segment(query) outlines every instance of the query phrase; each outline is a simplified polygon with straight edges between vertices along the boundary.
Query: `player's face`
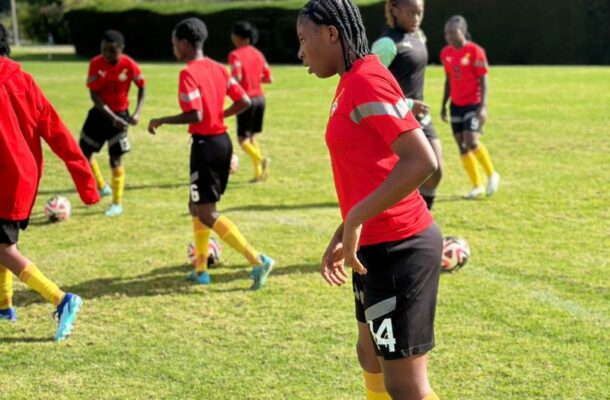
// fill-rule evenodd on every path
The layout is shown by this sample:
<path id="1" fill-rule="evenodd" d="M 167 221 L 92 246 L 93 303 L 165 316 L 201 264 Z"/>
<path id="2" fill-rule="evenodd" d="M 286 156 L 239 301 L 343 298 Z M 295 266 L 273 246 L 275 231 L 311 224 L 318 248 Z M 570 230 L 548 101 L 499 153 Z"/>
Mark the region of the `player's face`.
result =
<path id="1" fill-rule="evenodd" d="M 314 74 L 320 78 L 325 78 L 330 77 L 338 73 L 338 67 L 337 63 L 338 57 L 341 57 L 341 47 L 337 31 L 334 27 L 323 25 L 318 26 L 305 17 L 300 17 L 297 22 L 297 33 L 300 45 L 298 53 L 298 57 L 303 61 L 303 65 L 308 68 L 308 72 Z"/>
<path id="2" fill-rule="evenodd" d="M 455 47 L 462 47 L 466 41 L 466 38 L 464 33 L 457 23 L 453 23 L 445 25 L 445 36 L 447 43 Z"/>
<path id="3" fill-rule="evenodd" d="M 175 58 L 179 61 L 183 61 L 187 59 L 187 41 L 183 39 L 177 39 L 173 34 L 172 37 L 172 41 L 173 51 Z"/>
<path id="4" fill-rule="evenodd" d="M 110 63 L 115 64 L 118 62 L 119 58 L 123 52 L 123 47 L 115 43 L 110 43 L 102 40 L 101 49 L 101 53 L 104 58 Z"/>
<path id="5" fill-rule="evenodd" d="M 400 2 L 399 4 L 392 7 L 392 13 L 395 19 L 397 26 L 407 32 L 413 32 L 418 30 L 423 19 L 424 13 L 424 0 L 412 0 L 405 2 Z"/>
<path id="6" fill-rule="evenodd" d="M 236 48 L 243 45 L 246 40 L 243 38 L 233 33 L 231 35 L 231 40 L 233 44 Z"/>

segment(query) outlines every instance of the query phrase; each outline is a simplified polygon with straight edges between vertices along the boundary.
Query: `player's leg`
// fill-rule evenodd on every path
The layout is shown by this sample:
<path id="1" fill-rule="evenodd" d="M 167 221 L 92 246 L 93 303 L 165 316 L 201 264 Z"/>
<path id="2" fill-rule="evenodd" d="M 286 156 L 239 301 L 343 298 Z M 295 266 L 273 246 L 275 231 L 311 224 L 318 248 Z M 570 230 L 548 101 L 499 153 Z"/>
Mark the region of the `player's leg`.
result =
<path id="1" fill-rule="evenodd" d="M 123 155 L 127 153 L 131 150 L 131 145 L 128 137 L 127 130 L 121 130 L 113 127 L 108 131 L 112 133 L 108 140 L 109 161 L 112 172 L 112 187 L 113 201 L 111 206 L 106 212 L 106 216 L 117 216 L 123 213 L 123 208 L 122 204 L 123 200 L 125 181 L 125 169 L 123 161 Z M 129 117 L 127 113 L 119 113 L 120 116 L 127 120 Z"/>
<path id="2" fill-rule="evenodd" d="M 71 334 L 72 325 L 82 303 L 82 301 L 79 296 L 69 293 L 64 293 L 54 282 L 50 280 L 39 270 L 37 266 L 20 252 L 17 247 L 19 223 L 15 222 L 13 226 L 9 226 L 8 222 L 4 222 L 1 231 L 10 233 L 9 238 L 0 238 L 0 265 L 7 269 L 17 276 L 21 281 L 40 294 L 43 298 L 56 306 L 59 319 L 58 328 L 55 335 L 55 340 L 60 340 L 64 339 Z M 1 233 L 0 236 L 7 236 Z"/>
<path id="3" fill-rule="evenodd" d="M 471 115 L 469 119 L 465 120 L 465 125 L 467 129 L 465 133 L 465 139 L 466 145 L 472 152 L 483 168 L 487 176 L 487 183 L 486 194 L 489 196 L 493 195 L 497 190 L 500 182 L 500 175 L 495 170 L 487 147 L 482 143 L 480 139 L 482 132 L 480 124 L 476 116 Z"/>
<path id="4" fill-rule="evenodd" d="M 262 157 L 261 164 L 261 180 L 266 180 L 268 177 L 270 172 L 271 160 L 267 157 L 264 156 L 260 146 L 260 135 L 262 134 L 264 117 L 266 104 L 263 96 L 253 98 L 253 104 L 252 131 L 251 140 L 256 149 L 258 150 Z"/>
<path id="5" fill-rule="evenodd" d="M 259 150 L 255 145 L 252 139 L 253 131 L 253 121 L 255 104 L 253 103 L 249 108 L 241 113 L 237 117 L 237 125 L 238 141 L 242 149 L 250 158 L 252 162 L 254 170 L 254 177 L 250 182 L 257 182 L 261 180 L 263 170 L 262 165 L 263 158 Z"/>
<path id="6" fill-rule="evenodd" d="M 470 111 L 464 107 L 459 107 L 451 104 L 450 108 L 452 129 L 454 138 L 459 150 L 462 165 L 468 176 L 472 185 L 471 191 L 463 197 L 469 199 L 473 199 L 479 197 L 484 193 L 484 189 L 482 185 L 482 180 L 477 166 L 477 162 L 476 158 L 470 149 L 466 146 L 464 134 L 465 128 L 465 114 Z"/>
<path id="7" fill-rule="evenodd" d="M 421 194 L 425 201 L 428 209 L 432 208 L 438 187 L 442 178 L 443 170 L 443 161 L 442 146 L 433 126 L 431 122 L 426 126 L 424 126 L 424 132 L 434 152 L 437 162 L 438 168 L 428 180 L 421 185 L 419 189 Z"/>
<path id="8" fill-rule="evenodd" d="M 96 153 L 100 151 L 105 141 L 105 136 L 100 128 L 100 124 L 105 126 L 109 125 L 104 121 L 104 117 L 100 115 L 99 111 L 94 108 L 89 111 L 89 113 L 81 131 L 79 142 L 79 145 L 84 155 L 89 161 L 100 195 L 104 197 L 110 195 L 111 191 L 110 187 L 106 182 L 101 171 L 99 164 L 95 158 L 93 158 L 93 153 Z"/>

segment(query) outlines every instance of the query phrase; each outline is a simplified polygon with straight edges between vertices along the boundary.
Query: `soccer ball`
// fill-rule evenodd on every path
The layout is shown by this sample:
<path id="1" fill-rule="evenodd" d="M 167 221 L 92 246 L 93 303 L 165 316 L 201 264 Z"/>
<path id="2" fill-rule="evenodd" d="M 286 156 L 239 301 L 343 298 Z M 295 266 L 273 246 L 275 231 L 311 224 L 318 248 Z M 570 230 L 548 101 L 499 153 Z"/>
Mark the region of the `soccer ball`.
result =
<path id="1" fill-rule="evenodd" d="M 443 272 L 453 272 L 458 270 L 466 264 L 470 256 L 470 248 L 468 244 L 464 239 L 454 236 L 449 236 L 444 238 L 443 245 L 443 249 L 441 267 Z"/>
<path id="2" fill-rule="evenodd" d="M 239 164 L 239 158 L 236 154 L 232 154 L 230 165 L 230 171 L 229 169 L 230 174 L 235 174 L 237 171 Z"/>
<path id="3" fill-rule="evenodd" d="M 45 204 L 44 209 L 44 213 L 49 220 L 49 221 L 53 223 L 66 220 L 70 217 L 71 213 L 71 204 L 69 200 L 65 197 L 59 195 L 55 195 L 48 200 Z"/>
<path id="4" fill-rule="evenodd" d="M 209 252 L 208 259 L 208 267 L 214 267 L 219 264 L 223 253 L 223 249 L 221 243 L 214 237 L 210 237 L 208 245 Z M 190 262 L 195 267 L 196 258 L 195 245 L 193 241 L 191 241 L 188 246 L 187 251 L 187 255 Z"/>

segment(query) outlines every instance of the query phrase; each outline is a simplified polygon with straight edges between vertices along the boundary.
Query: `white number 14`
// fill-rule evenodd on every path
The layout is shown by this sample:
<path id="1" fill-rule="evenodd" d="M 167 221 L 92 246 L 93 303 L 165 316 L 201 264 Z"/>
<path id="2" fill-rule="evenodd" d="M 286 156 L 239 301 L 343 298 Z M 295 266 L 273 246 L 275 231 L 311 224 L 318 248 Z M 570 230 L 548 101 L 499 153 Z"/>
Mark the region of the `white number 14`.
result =
<path id="1" fill-rule="evenodd" d="M 392 325 L 390 318 L 385 318 L 382 322 L 377 332 L 374 332 L 373 321 L 368 321 L 369 327 L 378 348 L 381 346 L 387 346 L 390 353 L 391 352 L 395 352 L 395 348 L 396 340 L 394 337 Z"/>

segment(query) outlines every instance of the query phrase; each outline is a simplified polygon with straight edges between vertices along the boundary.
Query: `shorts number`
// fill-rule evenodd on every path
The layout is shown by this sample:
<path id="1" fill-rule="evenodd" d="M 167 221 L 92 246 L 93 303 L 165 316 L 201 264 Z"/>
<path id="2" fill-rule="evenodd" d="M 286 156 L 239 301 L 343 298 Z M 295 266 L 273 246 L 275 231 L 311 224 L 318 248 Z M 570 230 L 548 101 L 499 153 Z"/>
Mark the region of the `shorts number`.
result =
<path id="1" fill-rule="evenodd" d="M 119 140 L 119 144 L 122 151 L 126 152 L 130 150 L 131 148 L 130 143 L 127 137 L 125 137 L 120 139 Z"/>
<path id="2" fill-rule="evenodd" d="M 198 187 L 196 184 L 192 184 L 190 187 L 191 200 L 194 202 L 198 202 L 200 200 L 200 196 L 198 191 Z"/>
<path id="3" fill-rule="evenodd" d="M 392 322 L 390 318 L 385 318 L 382 322 L 377 332 L 374 332 L 373 321 L 368 321 L 369 327 L 378 348 L 381 346 L 387 346 L 389 352 L 395 352 L 395 348 L 396 340 L 393 333 Z"/>

